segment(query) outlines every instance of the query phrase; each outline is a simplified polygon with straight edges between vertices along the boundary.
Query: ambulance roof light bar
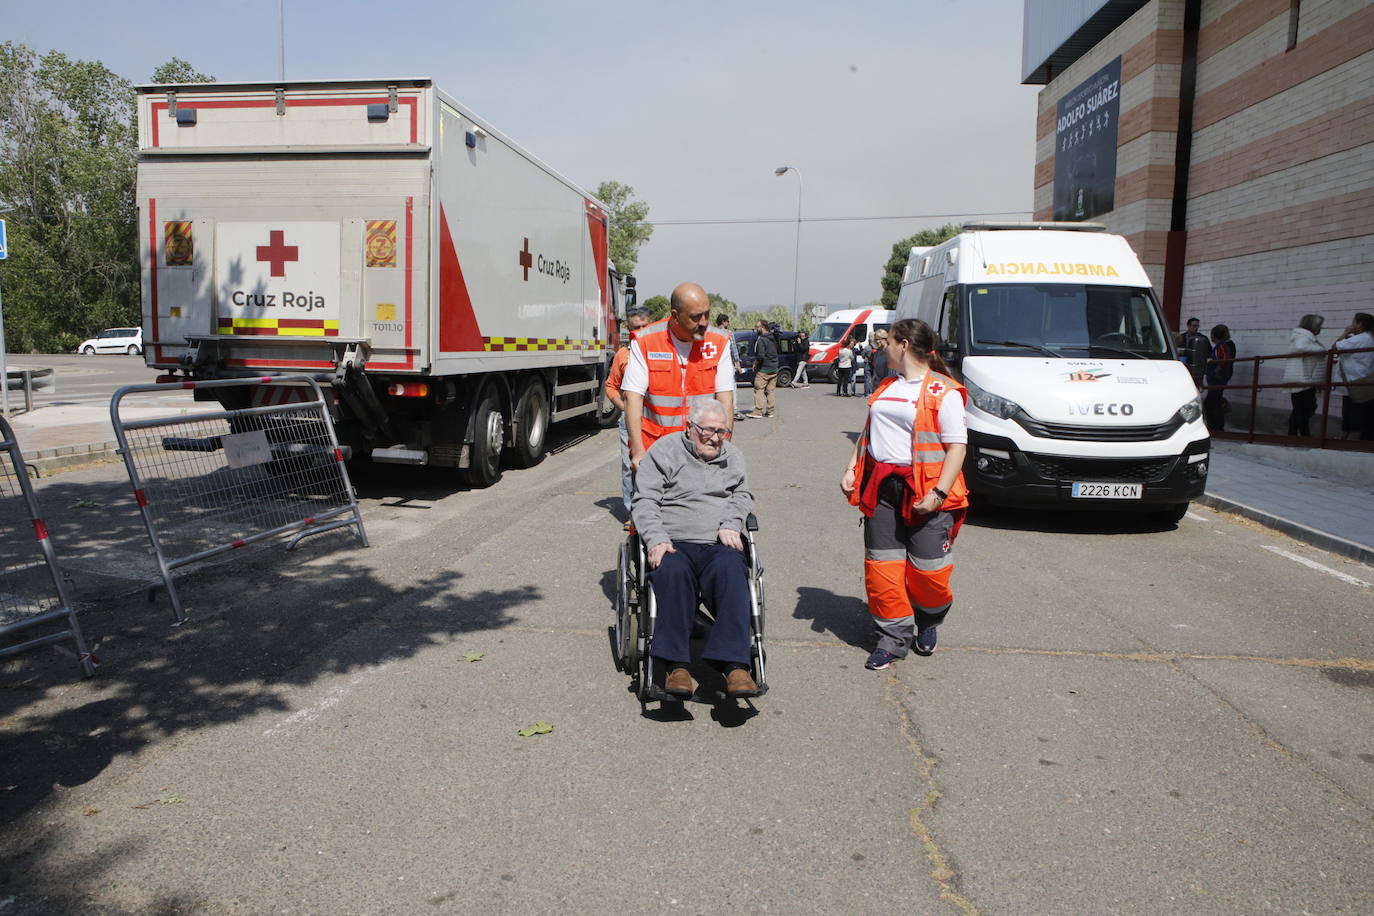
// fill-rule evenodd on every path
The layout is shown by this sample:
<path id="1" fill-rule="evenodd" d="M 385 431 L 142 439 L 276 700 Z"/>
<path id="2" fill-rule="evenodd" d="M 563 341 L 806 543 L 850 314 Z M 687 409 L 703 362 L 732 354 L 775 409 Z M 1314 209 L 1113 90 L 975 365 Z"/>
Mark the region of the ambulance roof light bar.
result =
<path id="1" fill-rule="evenodd" d="M 1106 224 L 1091 222 L 1053 221 L 1019 221 L 983 222 L 966 222 L 961 227 L 963 231 L 1039 230 L 1049 230 L 1091 232 L 1107 232 Z"/>

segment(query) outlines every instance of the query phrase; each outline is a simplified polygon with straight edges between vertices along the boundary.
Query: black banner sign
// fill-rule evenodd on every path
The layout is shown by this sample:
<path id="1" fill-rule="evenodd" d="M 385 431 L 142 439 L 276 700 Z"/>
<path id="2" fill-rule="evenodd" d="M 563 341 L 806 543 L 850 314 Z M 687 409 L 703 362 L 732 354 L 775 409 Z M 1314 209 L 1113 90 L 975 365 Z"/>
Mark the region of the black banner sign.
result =
<path id="1" fill-rule="evenodd" d="M 1083 221 L 1113 209 L 1117 158 L 1117 131 L 1121 61 L 1119 56 L 1065 96 L 1058 102 L 1053 202 L 1054 220 Z"/>

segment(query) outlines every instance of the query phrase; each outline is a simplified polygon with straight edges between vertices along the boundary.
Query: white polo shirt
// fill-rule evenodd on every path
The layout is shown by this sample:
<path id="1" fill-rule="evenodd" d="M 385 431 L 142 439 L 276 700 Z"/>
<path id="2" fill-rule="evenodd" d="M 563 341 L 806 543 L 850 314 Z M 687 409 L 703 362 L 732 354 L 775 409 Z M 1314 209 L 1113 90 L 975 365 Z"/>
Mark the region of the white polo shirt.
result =
<path id="1" fill-rule="evenodd" d="M 626 367 L 621 386 L 621 391 L 631 391 L 642 395 L 647 392 L 648 382 L 648 371 L 646 362 L 639 347 L 631 344 L 629 360 Z M 734 363 L 731 353 L 725 353 L 718 362 L 714 389 L 716 393 L 735 390 Z M 681 341 L 670 329 L 668 335 L 674 346 L 678 365 L 685 385 L 687 365 L 694 341 Z"/>
<path id="2" fill-rule="evenodd" d="M 899 377 L 883 390 L 869 409 L 869 452 L 876 460 L 895 465 L 910 465 L 912 461 L 912 433 L 916 415 L 916 403 L 929 376 L 913 382 Z M 940 440 L 946 444 L 966 444 L 968 440 L 965 407 L 961 396 L 949 396 L 942 400 L 938 417 Z"/>

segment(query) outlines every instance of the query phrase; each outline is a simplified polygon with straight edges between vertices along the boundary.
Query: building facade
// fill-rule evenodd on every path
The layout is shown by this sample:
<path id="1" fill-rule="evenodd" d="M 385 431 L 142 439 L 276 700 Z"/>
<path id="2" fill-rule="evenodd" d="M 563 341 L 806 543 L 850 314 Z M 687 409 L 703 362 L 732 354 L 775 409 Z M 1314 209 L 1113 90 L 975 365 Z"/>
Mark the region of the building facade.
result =
<path id="1" fill-rule="evenodd" d="M 1026 0 L 1022 82 L 1040 85 L 1035 177 L 1035 218 L 1091 219 L 1128 238 L 1152 278 L 1173 326 L 1198 316 L 1205 331 L 1218 322 L 1229 326 L 1243 356 L 1286 352 L 1289 332 L 1307 312 L 1327 319 L 1321 340 L 1330 344 L 1357 311 L 1374 312 L 1374 0 Z M 1276 408 L 1287 403 L 1287 392 L 1271 391 L 1260 402 Z M 1277 381 L 1283 366 L 1277 361 L 1262 370 L 1261 381 Z M 1247 369 L 1232 382 L 1249 381 Z"/>

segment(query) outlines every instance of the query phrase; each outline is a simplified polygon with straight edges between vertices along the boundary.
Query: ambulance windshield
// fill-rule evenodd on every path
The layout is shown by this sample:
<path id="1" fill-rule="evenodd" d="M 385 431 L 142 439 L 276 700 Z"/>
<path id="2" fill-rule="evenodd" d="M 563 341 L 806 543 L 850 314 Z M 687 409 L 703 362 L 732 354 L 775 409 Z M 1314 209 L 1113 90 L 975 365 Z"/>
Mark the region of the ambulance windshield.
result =
<path id="1" fill-rule="evenodd" d="M 851 325 L 845 322 L 827 322 L 818 326 L 811 337 L 812 343 L 823 344 L 835 343 L 842 338 Z"/>
<path id="2" fill-rule="evenodd" d="M 1062 356 L 1118 358 L 1174 359 L 1173 349 L 1152 293 L 1148 288 L 1068 284 L 998 284 L 967 287 L 971 355 L 1043 357 L 1048 352 Z"/>

